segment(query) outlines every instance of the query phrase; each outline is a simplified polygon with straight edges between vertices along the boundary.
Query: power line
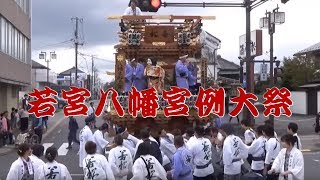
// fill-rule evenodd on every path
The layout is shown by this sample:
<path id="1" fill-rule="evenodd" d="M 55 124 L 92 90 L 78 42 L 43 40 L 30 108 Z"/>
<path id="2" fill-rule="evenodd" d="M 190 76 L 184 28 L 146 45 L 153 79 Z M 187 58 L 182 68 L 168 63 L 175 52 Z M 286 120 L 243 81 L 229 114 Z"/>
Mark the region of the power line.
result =
<path id="1" fill-rule="evenodd" d="M 110 60 L 97 57 L 94 57 L 95 59 L 105 61 L 109 63 L 113 63 L 114 65 L 115 61 Z M 79 52 L 79 55 L 90 57 L 92 57 L 92 55 L 90 55 Z"/>
<path id="2" fill-rule="evenodd" d="M 32 50 L 39 50 L 44 48 L 57 46 L 65 44 L 72 42 L 72 39 L 64 41 L 57 43 L 49 44 L 39 47 L 35 49 Z"/>
<path id="3" fill-rule="evenodd" d="M 84 56 L 80 54 L 79 55 L 85 60 L 87 71 L 88 74 L 89 72 L 88 59 Z"/>

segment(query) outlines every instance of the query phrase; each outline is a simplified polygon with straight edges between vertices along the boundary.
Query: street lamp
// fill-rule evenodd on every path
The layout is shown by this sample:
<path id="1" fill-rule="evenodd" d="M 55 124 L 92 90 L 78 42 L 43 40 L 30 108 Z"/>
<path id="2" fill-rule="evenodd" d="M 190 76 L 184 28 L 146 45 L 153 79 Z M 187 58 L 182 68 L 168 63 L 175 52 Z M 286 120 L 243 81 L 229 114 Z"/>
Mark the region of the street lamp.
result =
<path id="1" fill-rule="evenodd" d="M 39 59 L 44 59 L 45 61 L 46 63 L 47 61 L 47 86 L 49 86 L 49 63 L 50 63 L 52 59 L 56 59 L 57 57 L 56 53 L 54 52 L 56 51 L 50 52 L 50 56 L 48 60 L 46 56 L 47 54 L 48 53 L 41 51 L 41 53 L 39 55 Z"/>
<path id="2" fill-rule="evenodd" d="M 270 12 L 266 11 L 266 16 L 260 19 L 260 28 L 267 28 L 270 36 L 270 87 L 271 89 L 274 85 L 275 80 L 274 78 L 273 65 L 274 61 L 273 50 L 273 35 L 275 32 L 275 25 L 279 25 L 284 23 L 285 21 L 285 13 L 283 12 L 279 12 L 279 7 L 277 6 L 278 7 L 272 10 L 274 11 Z M 273 125 L 274 121 L 274 116 L 270 114 L 269 119 L 272 123 Z"/>

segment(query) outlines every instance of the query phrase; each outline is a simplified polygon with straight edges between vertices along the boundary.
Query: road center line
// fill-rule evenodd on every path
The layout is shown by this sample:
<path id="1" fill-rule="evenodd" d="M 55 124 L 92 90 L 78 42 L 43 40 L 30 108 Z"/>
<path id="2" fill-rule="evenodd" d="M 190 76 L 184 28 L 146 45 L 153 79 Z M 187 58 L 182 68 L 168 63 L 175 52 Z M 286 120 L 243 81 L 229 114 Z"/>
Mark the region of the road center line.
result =
<path id="1" fill-rule="evenodd" d="M 63 143 L 58 150 L 58 154 L 59 156 L 63 156 L 67 154 L 69 150 L 65 148 L 69 147 L 68 146 L 68 143 Z"/>
<path id="2" fill-rule="evenodd" d="M 54 120 L 57 121 L 50 127 L 52 128 L 48 128 L 50 129 L 43 135 L 43 139 L 45 139 L 58 125 L 65 119 L 67 118 L 63 116 L 62 118 Z"/>

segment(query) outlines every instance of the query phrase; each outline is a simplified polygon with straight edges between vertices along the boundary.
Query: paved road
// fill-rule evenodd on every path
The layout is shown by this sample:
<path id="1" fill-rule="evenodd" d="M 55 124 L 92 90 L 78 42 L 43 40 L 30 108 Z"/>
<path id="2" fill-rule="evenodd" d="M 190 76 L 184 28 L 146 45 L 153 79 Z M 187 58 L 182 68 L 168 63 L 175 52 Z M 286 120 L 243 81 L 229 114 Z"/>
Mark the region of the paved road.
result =
<path id="1" fill-rule="evenodd" d="M 304 154 L 305 166 L 305 180 L 318 180 L 320 175 L 320 171 L 319 173 L 320 167 L 320 152 L 315 152 L 317 153 L 306 153 Z"/>
<path id="2" fill-rule="evenodd" d="M 66 150 L 67 145 L 68 123 L 68 119 L 64 118 L 62 112 L 58 112 L 54 118 L 49 120 L 49 126 L 50 130 L 48 131 L 46 136 L 43 141 L 43 145 L 47 148 L 47 147 L 54 146 L 59 149 L 59 156 L 57 160 L 62 163 L 66 165 L 72 175 L 73 179 L 81 179 L 82 173 L 82 169 L 78 167 L 79 162 L 77 153 L 79 147 L 75 144 L 71 150 Z M 280 118 L 275 122 L 277 133 L 280 135 L 285 134 L 285 130 L 288 122 L 297 122 L 300 127 L 299 134 L 308 134 L 312 136 L 307 136 L 303 142 L 307 142 L 312 143 L 316 141 L 319 142 L 319 139 L 314 135 L 312 127 L 313 121 L 313 117 L 303 117 L 295 116 L 290 119 L 286 118 Z M 320 153 L 308 153 L 308 152 L 304 155 L 305 159 L 305 169 L 306 179 L 310 180 L 319 178 L 314 178 L 315 176 L 320 177 Z M 16 152 L 12 152 L 8 154 L 0 157 L 0 179 L 5 179 L 7 173 L 9 169 L 11 164 L 17 157 Z M 80 129 L 84 126 L 84 117 L 77 117 Z M 261 124 L 265 118 L 260 117 L 256 120 L 257 124 Z M 235 127 L 239 127 L 234 119 L 232 123 Z M 102 124 L 102 120 L 98 120 L 97 126 L 98 125 Z M 224 122 L 228 121 L 228 117 L 224 117 Z"/>

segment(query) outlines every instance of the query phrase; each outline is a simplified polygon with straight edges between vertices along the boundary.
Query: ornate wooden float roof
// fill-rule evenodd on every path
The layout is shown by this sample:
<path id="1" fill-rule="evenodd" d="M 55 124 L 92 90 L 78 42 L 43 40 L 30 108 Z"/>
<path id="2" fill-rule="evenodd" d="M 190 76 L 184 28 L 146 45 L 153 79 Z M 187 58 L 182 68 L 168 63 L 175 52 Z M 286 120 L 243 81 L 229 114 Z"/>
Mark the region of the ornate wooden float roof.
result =
<path id="1" fill-rule="evenodd" d="M 119 43 L 115 45 L 115 49 L 119 52 L 123 52 L 127 54 L 139 54 L 139 56 L 153 56 L 156 51 L 166 56 L 186 54 L 193 54 L 201 49 L 200 38 L 201 29 L 202 25 L 202 20 L 214 20 L 216 16 L 177 16 L 171 15 L 167 16 L 162 15 L 158 16 L 144 15 L 146 16 L 111 16 L 107 18 L 110 20 L 119 20 L 122 22 L 118 25 L 122 27 L 122 31 L 118 32 L 119 38 Z M 138 33 L 141 39 L 138 45 L 131 45 L 128 43 L 129 33 Z M 178 36 L 183 33 L 187 33 L 190 38 L 190 43 L 187 45 L 182 45 L 178 43 Z"/>

